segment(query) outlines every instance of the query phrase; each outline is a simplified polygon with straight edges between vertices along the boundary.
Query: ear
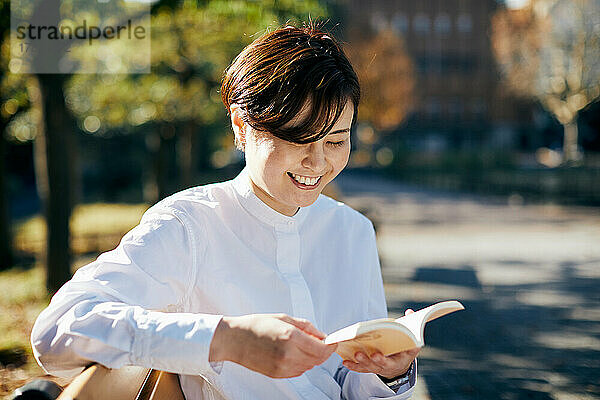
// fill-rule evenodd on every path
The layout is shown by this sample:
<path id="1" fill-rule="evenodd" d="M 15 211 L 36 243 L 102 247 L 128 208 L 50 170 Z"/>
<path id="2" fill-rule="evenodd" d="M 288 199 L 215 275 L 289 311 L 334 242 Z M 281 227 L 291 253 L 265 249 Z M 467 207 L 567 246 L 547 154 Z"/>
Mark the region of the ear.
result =
<path id="1" fill-rule="evenodd" d="M 243 114 L 242 108 L 238 104 L 233 104 L 230 108 L 231 123 L 235 138 L 235 142 L 236 146 L 239 150 L 244 151 L 245 147 L 246 139 L 246 133 L 247 125 L 242 118 Z"/>

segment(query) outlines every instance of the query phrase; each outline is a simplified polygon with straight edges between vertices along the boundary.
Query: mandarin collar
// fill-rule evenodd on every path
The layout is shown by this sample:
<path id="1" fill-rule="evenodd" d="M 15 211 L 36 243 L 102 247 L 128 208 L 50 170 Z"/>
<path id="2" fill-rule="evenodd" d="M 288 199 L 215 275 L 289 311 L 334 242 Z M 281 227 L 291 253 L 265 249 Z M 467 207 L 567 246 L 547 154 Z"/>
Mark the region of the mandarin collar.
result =
<path id="1" fill-rule="evenodd" d="M 261 200 L 252 190 L 248 168 L 245 166 L 238 176 L 233 179 L 233 186 L 237 195 L 238 200 L 243 208 L 255 217 L 264 222 L 274 227 L 281 226 L 291 226 L 295 225 L 299 226 L 305 219 L 310 210 L 311 206 L 305 207 L 300 207 L 294 216 L 287 216 L 273 209 Z"/>

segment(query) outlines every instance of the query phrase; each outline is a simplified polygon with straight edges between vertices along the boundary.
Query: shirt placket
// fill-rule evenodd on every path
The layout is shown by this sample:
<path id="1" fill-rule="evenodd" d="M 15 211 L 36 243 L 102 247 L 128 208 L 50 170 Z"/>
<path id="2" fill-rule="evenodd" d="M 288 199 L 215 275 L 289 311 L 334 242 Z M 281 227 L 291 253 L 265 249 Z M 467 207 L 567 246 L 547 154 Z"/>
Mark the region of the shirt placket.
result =
<path id="1" fill-rule="evenodd" d="M 293 316 L 307 319 L 313 323 L 315 322 L 314 309 L 311 295 L 307 284 L 300 270 L 300 238 L 296 223 L 293 220 L 286 223 L 276 225 L 277 247 L 277 265 L 281 275 L 289 287 L 293 313 Z"/>
<path id="2" fill-rule="evenodd" d="M 294 221 L 288 221 L 287 223 L 277 224 L 275 226 L 277 245 L 277 266 L 290 291 L 291 307 L 294 317 L 304 318 L 315 324 L 314 309 L 311 295 L 307 284 L 300 270 L 300 237 L 297 225 Z M 322 398 L 323 393 L 314 387 L 304 374 L 298 377 L 289 379 L 301 397 L 305 399 L 315 399 Z"/>

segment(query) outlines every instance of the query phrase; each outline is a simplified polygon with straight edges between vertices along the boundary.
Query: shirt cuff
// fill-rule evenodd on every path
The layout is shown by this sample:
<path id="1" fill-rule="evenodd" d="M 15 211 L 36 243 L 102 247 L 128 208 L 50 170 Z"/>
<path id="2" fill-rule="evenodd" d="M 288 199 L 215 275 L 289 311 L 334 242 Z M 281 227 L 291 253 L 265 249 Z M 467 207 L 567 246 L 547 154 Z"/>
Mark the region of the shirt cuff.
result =
<path id="1" fill-rule="evenodd" d="M 380 379 L 392 390 L 397 393 L 399 389 L 403 387 L 408 383 L 411 388 L 416 382 L 416 358 L 411 364 L 408 370 L 401 376 L 393 381 L 386 382 L 385 378 L 379 376 Z"/>
<path id="2" fill-rule="evenodd" d="M 214 362 L 210 362 L 210 365 L 213 370 L 216 374 L 220 374 L 223 367 L 223 361 L 218 361 Z"/>
<path id="3" fill-rule="evenodd" d="M 387 385 L 378 377 L 376 375 L 378 384 L 378 390 L 374 391 L 374 395 L 368 398 L 370 400 L 380 399 L 397 400 L 401 400 L 410 399 L 414 390 L 416 384 L 417 372 L 417 359 L 414 360 L 414 365 L 407 376 L 407 381 L 397 387 L 391 388 Z M 380 394 L 385 391 L 385 395 Z"/>
<path id="4" fill-rule="evenodd" d="M 343 379 L 338 381 L 342 387 L 342 398 L 350 400 L 375 400 L 379 399 L 396 400 L 406 400 L 411 398 L 416 382 L 417 370 L 416 363 L 413 369 L 412 376 L 407 383 L 403 385 L 395 391 L 389 388 L 376 374 L 370 373 L 359 373 L 354 371 L 348 370 L 344 373 L 340 372 L 336 373 L 336 381 L 338 377 Z"/>
<path id="5" fill-rule="evenodd" d="M 132 365 L 140 365 L 169 372 L 184 374 L 200 374 L 210 372 L 220 373 L 221 366 L 209 362 L 209 353 L 211 341 L 217 326 L 223 315 L 184 313 L 168 313 L 148 311 L 143 310 L 136 318 L 138 330 L 137 328 L 132 345 L 131 359 Z"/>

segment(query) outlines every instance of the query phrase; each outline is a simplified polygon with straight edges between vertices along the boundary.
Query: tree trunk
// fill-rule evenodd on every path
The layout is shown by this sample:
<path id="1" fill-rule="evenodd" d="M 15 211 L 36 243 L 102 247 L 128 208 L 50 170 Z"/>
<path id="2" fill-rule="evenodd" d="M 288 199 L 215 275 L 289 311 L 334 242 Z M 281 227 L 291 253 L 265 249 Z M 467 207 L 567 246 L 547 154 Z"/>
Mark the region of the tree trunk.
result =
<path id="1" fill-rule="evenodd" d="M 0 270 L 9 268 L 14 262 L 12 247 L 11 222 L 10 217 L 8 199 L 8 192 L 6 174 L 6 147 L 7 143 L 4 135 L 10 118 L 0 117 Z M 9 41 L 7 34 L 10 27 L 10 4 L 7 0 L 0 3 L 0 47 Z M 6 71 L 0 71 L 0 81 L 2 81 L 5 75 Z"/>
<path id="2" fill-rule="evenodd" d="M 6 142 L 4 135 L 6 125 L 3 119 L 0 125 L 0 271 L 11 267 L 14 261 L 12 250 L 12 242 L 11 227 L 8 200 L 8 194 L 6 178 L 6 168 L 5 164 L 6 154 Z"/>
<path id="3" fill-rule="evenodd" d="M 156 154 L 155 165 L 155 172 L 158 196 L 157 200 L 160 201 L 168 195 L 168 179 L 169 163 L 167 139 L 165 137 L 163 133 L 165 128 L 161 126 L 159 137 L 159 148 Z"/>
<path id="4" fill-rule="evenodd" d="M 169 175 L 171 148 L 175 133 L 173 126 L 166 124 L 159 124 L 151 131 L 146 135 L 146 147 L 148 151 L 150 160 L 150 165 L 149 172 L 144 187 L 144 198 L 147 203 L 154 204 L 170 194 Z"/>
<path id="5" fill-rule="evenodd" d="M 181 127 L 181 131 L 178 135 L 178 154 L 177 158 L 179 166 L 180 176 L 180 189 L 187 188 L 194 184 L 195 148 L 195 130 L 196 124 L 192 121 L 184 121 Z"/>
<path id="6" fill-rule="evenodd" d="M 159 129 L 159 146 L 156 163 L 156 171 L 158 194 L 158 200 L 161 200 L 171 194 L 172 190 L 169 180 L 171 161 L 171 157 L 174 151 L 175 127 L 171 124 L 160 124 Z"/>
<path id="7" fill-rule="evenodd" d="M 46 287 L 52 294 L 61 287 L 71 276 L 71 265 L 69 221 L 74 200 L 73 192 L 72 179 L 75 168 L 73 161 L 74 148 L 73 121 L 65 106 L 63 88 L 67 76 L 55 74 L 41 74 L 37 76 L 39 85 L 39 93 L 38 100 L 36 105 L 41 112 L 41 120 L 38 124 L 38 134 L 35 145 L 36 176 L 38 191 L 43 203 L 47 229 L 45 256 L 46 266 Z"/>
<path id="8" fill-rule="evenodd" d="M 567 164 L 579 161 L 582 155 L 579 151 L 578 146 L 578 127 L 576 119 L 572 121 L 563 125 L 564 129 L 563 148 L 563 161 Z"/>

